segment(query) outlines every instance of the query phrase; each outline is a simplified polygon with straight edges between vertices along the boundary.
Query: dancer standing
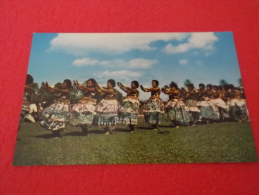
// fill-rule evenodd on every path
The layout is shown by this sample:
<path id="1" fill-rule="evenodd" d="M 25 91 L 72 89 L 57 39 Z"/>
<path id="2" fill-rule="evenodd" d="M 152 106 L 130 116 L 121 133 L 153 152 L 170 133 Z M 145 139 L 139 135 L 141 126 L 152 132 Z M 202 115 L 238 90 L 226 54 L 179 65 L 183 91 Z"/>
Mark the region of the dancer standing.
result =
<path id="1" fill-rule="evenodd" d="M 144 120 L 147 124 L 152 125 L 153 130 L 157 130 L 159 124 L 161 123 L 162 113 L 164 113 L 164 105 L 162 100 L 160 97 L 160 88 L 158 87 L 159 83 L 157 80 L 152 80 L 152 88 L 144 88 L 141 84 L 140 87 L 144 92 L 151 92 L 151 96 L 147 102 L 143 105 L 144 119 Z"/>
<path id="2" fill-rule="evenodd" d="M 139 85 L 138 81 L 132 81 L 131 83 L 131 87 L 128 87 L 119 82 L 117 84 L 123 91 L 127 93 L 127 95 L 125 99 L 123 101 L 123 105 L 120 107 L 119 112 L 119 120 L 121 124 L 123 124 L 128 125 L 131 132 L 135 132 L 135 126 L 138 122 L 138 118 L 139 108 L 140 105 L 138 97 L 139 97 L 139 92 L 137 88 L 139 87 Z"/>
<path id="3" fill-rule="evenodd" d="M 95 113 L 96 100 L 95 95 L 96 95 L 96 91 L 95 86 L 96 88 L 96 82 L 93 78 L 90 79 L 86 81 L 87 85 L 87 86 L 82 85 L 80 84 L 76 81 L 74 81 L 74 86 L 83 91 L 84 93 L 84 97 L 76 104 L 72 107 L 72 111 L 71 113 L 72 115 L 69 120 L 69 123 L 73 125 L 78 125 L 81 127 L 83 134 L 88 135 Z"/>
<path id="4" fill-rule="evenodd" d="M 188 84 L 188 91 L 183 90 L 182 92 L 185 93 L 185 108 L 188 112 L 190 114 L 191 120 L 193 124 L 190 125 L 194 126 L 194 124 L 195 124 L 200 111 L 197 106 L 197 93 L 194 89 L 194 85 L 192 84 Z"/>
<path id="5" fill-rule="evenodd" d="M 207 120 L 207 124 L 209 124 L 210 121 L 217 120 L 219 119 L 218 109 L 211 103 L 210 99 L 216 98 L 215 97 L 216 93 L 212 90 L 212 86 L 213 85 L 209 84 L 206 86 L 206 90 L 203 88 L 205 87 L 204 84 L 199 84 L 199 88 L 198 92 L 200 100 L 200 101 L 197 102 L 197 106 L 201 107 L 200 108 L 200 117 L 204 118 Z"/>
<path id="6" fill-rule="evenodd" d="M 179 125 L 189 125 L 190 123 L 190 116 L 188 112 L 186 111 L 185 106 L 181 98 L 181 93 L 179 89 L 177 84 L 175 82 L 171 82 L 170 87 L 170 89 L 166 89 L 162 88 L 162 92 L 169 95 L 169 99 L 165 106 L 166 112 L 166 113 L 170 119 L 173 123 L 176 128 L 179 128 Z"/>
<path id="7" fill-rule="evenodd" d="M 42 111 L 42 115 L 43 121 L 41 121 L 41 126 L 46 127 L 53 132 L 55 138 L 61 137 L 60 136 L 60 131 L 65 128 L 65 123 L 68 119 L 69 115 L 70 97 L 70 91 L 72 84 L 70 80 L 69 79 L 65 79 L 62 85 L 61 89 L 54 87 L 53 88 L 49 87 L 47 83 L 42 83 L 42 87 L 52 93 L 59 93 L 58 98 L 58 100 L 53 104 L 46 108 Z"/>
<path id="8" fill-rule="evenodd" d="M 108 134 L 112 134 L 112 132 L 115 128 L 118 121 L 118 113 L 119 103 L 117 99 L 117 92 L 115 88 L 114 88 L 116 84 L 114 80 L 110 78 L 107 82 L 107 86 L 106 88 L 102 87 L 97 83 L 96 84 L 96 90 L 101 93 L 101 100 L 97 105 L 95 111 L 96 109 L 96 116 L 94 117 L 93 124 L 96 125 L 103 125 L 106 132 L 105 134 L 108 135 Z"/>
<path id="9" fill-rule="evenodd" d="M 32 89 L 31 84 L 33 84 L 33 80 L 34 80 L 32 76 L 28 74 L 27 73 L 26 81 L 25 85 L 23 98 L 21 111 L 20 115 L 19 128 L 17 129 L 20 129 L 20 127 L 25 118 L 31 116 L 29 113 L 30 113 L 30 102 L 33 91 L 33 87 Z"/>

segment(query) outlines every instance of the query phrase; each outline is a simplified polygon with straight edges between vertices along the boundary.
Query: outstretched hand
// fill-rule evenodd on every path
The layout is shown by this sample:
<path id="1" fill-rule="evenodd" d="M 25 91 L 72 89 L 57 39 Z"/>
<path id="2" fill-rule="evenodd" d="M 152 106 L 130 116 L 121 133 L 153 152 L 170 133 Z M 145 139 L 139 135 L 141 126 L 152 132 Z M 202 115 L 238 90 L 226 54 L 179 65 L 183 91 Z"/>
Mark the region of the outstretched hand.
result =
<path id="1" fill-rule="evenodd" d="M 117 84 L 120 88 L 122 85 L 122 83 L 121 82 L 117 82 Z"/>

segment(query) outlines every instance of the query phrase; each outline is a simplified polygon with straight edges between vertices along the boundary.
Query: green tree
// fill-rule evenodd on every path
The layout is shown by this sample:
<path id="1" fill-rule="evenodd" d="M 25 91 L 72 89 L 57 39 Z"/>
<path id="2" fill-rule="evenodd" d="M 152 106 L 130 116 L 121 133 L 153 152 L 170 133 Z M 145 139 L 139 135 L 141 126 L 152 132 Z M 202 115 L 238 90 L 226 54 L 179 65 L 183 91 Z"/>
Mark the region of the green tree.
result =
<path id="1" fill-rule="evenodd" d="M 226 80 L 222 79 L 219 81 L 219 85 L 222 86 L 229 84 L 228 83 Z"/>
<path id="2" fill-rule="evenodd" d="M 184 82 L 184 86 L 186 87 L 190 84 L 193 84 L 192 81 L 191 81 L 188 79 L 187 78 Z"/>
<path id="3" fill-rule="evenodd" d="M 243 83 L 241 78 L 239 78 L 238 81 L 238 83 L 240 87 L 243 86 Z"/>

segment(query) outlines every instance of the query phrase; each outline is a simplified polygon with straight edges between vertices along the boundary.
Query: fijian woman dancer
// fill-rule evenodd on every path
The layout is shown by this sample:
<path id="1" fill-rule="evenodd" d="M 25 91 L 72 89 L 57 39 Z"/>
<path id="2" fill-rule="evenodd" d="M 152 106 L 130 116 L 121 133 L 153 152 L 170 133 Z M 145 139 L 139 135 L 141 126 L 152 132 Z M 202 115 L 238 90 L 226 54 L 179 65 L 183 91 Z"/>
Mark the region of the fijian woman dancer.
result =
<path id="1" fill-rule="evenodd" d="M 185 94 L 185 109 L 187 110 L 191 117 L 191 123 L 193 123 L 189 125 L 194 126 L 195 126 L 196 121 L 199 115 L 200 110 L 198 109 L 197 104 L 197 93 L 194 89 L 194 85 L 192 84 L 188 84 L 188 91 L 183 90 L 182 92 Z"/>
<path id="2" fill-rule="evenodd" d="M 222 121 L 228 118 L 229 118 L 229 113 L 228 115 L 229 108 L 226 103 L 223 99 L 225 99 L 225 93 L 222 87 L 220 86 L 213 86 L 213 90 L 216 91 L 214 97 L 215 98 L 210 100 L 213 105 L 218 108 L 219 112 L 218 115 L 219 113 L 219 119 Z"/>
<path id="3" fill-rule="evenodd" d="M 200 84 L 198 93 L 203 94 L 202 100 L 197 102 L 197 104 L 200 108 L 200 117 L 204 118 L 207 120 L 207 124 L 212 121 L 220 119 L 219 118 L 219 116 L 217 112 L 218 110 L 210 101 L 210 99 L 213 99 L 216 94 L 215 93 L 212 89 L 212 85 L 210 84 L 209 83 L 206 87 L 205 94 L 204 91 L 204 87 L 203 89 L 204 84 Z"/>
<path id="4" fill-rule="evenodd" d="M 96 90 L 95 88 L 96 82 L 93 78 L 90 79 L 86 81 L 87 85 L 88 86 L 81 85 L 76 81 L 74 81 L 74 86 L 83 91 L 84 93 L 84 97 L 76 104 L 72 107 L 72 115 L 69 120 L 69 123 L 73 125 L 80 125 L 80 126 L 82 130 L 83 134 L 87 135 L 90 129 L 95 114 L 96 98 L 95 100 Z"/>
<path id="5" fill-rule="evenodd" d="M 115 88 L 114 88 L 116 84 L 114 80 L 110 78 L 107 82 L 107 87 L 105 88 L 101 87 L 97 82 L 96 85 L 96 90 L 101 93 L 101 101 L 97 104 L 96 109 L 96 116 L 94 117 L 93 124 L 98 126 L 100 125 L 104 126 L 104 130 L 106 131 L 105 135 L 112 134 L 112 132 L 115 128 L 118 121 L 118 113 L 119 103 L 117 99 L 117 92 Z"/>
<path id="6" fill-rule="evenodd" d="M 239 89 L 237 89 L 236 88 L 234 97 L 231 101 L 230 107 L 232 118 L 236 121 L 241 122 L 249 119 L 247 107 L 243 92 Z"/>
<path id="7" fill-rule="evenodd" d="M 160 97 L 160 88 L 158 87 L 159 83 L 157 80 L 153 80 L 152 83 L 152 88 L 144 88 L 141 84 L 140 87 L 144 92 L 151 92 L 151 96 L 147 102 L 143 105 L 144 119 L 144 120 L 147 124 L 152 125 L 153 130 L 158 130 L 158 124 L 162 123 L 161 122 L 162 117 L 162 113 L 164 113 L 164 105 L 162 100 Z"/>
<path id="8" fill-rule="evenodd" d="M 123 104 L 119 109 L 119 120 L 121 124 L 123 124 L 128 125 L 131 132 L 135 132 L 135 125 L 137 125 L 138 121 L 139 105 L 140 107 L 139 98 L 138 100 L 139 94 L 139 92 L 137 88 L 139 87 L 139 85 L 138 81 L 132 81 L 131 83 L 131 87 L 128 87 L 119 82 L 117 84 L 123 91 L 127 93 L 127 95 L 125 99 L 123 100 Z"/>
<path id="9" fill-rule="evenodd" d="M 42 87 L 52 93 L 59 93 L 59 97 L 55 103 L 46 108 L 42 111 L 42 115 L 43 121 L 40 122 L 42 126 L 47 128 L 53 132 L 55 138 L 59 138 L 60 136 L 60 131 L 65 128 L 65 123 L 68 119 L 70 114 L 69 112 L 70 102 L 70 91 L 72 84 L 70 80 L 66 78 L 63 83 L 61 89 L 53 87 L 53 88 L 49 87 L 47 83 L 42 83 Z"/>
<path id="10" fill-rule="evenodd" d="M 17 129 L 20 129 L 20 127 L 26 116 L 29 115 L 30 109 L 30 102 L 31 96 L 33 92 L 33 87 L 32 89 L 31 85 L 33 82 L 33 77 L 31 75 L 27 74 L 25 87 L 24 89 L 24 93 L 23 98 L 21 112 L 20 117 L 19 128 Z"/>
<path id="11" fill-rule="evenodd" d="M 170 87 L 170 89 L 166 89 L 162 88 L 162 92 L 169 95 L 169 99 L 165 106 L 166 114 L 167 115 L 168 115 L 171 121 L 172 121 L 176 128 L 179 128 L 179 125 L 189 125 L 190 123 L 190 116 L 188 112 L 186 111 L 185 106 L 181 98 L 181 93 L 179 89 L 177 84 L 175 82 L 171 82 Z"/>

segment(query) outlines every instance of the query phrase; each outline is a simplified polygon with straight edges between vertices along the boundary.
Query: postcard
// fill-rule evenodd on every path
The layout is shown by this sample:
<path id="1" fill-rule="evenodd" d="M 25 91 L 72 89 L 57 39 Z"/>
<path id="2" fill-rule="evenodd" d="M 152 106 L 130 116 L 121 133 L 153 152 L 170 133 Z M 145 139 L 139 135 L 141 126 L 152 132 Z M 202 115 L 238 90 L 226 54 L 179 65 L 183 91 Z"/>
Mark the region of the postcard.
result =
<path id="1" fill-rule="evenodd" d="M 82 165 L 105 164 L 207 163 L 242 162 L 256 162 L 257 158 L 246 100 L 246 96 L 241 76 L 232 32 L 209 32 L 171 33 L 34 33 L 33 38 L 21 109 L 20 119 L 13 165 L 17 166 L 48 165 Z"/>

